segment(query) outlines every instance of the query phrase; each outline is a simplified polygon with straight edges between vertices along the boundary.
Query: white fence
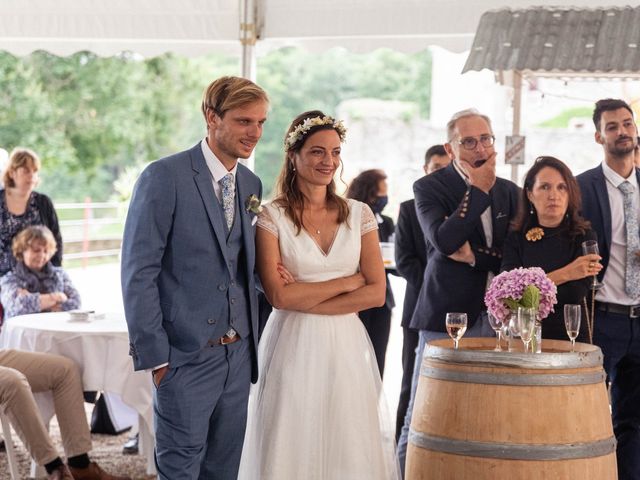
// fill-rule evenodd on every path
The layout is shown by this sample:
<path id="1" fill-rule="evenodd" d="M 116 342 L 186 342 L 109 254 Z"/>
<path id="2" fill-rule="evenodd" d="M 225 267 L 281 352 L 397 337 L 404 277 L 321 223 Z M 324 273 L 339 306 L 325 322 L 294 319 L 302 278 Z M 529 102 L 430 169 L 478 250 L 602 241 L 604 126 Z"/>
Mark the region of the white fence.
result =
<path id="1" fill-rule="evenodd" d="M 123 231 L 127 208 L 127 203 L 111 202 L 92 202 L 88 197 L 85 202 L 75 203 L 56 203 L 55 208 L 60 220 L 60 227 L 64 245 L 64 260 L 80 260 L 83 267 L 88 266 L 89 260 L 98 258 L 117 257 L 120 252 Z"/>

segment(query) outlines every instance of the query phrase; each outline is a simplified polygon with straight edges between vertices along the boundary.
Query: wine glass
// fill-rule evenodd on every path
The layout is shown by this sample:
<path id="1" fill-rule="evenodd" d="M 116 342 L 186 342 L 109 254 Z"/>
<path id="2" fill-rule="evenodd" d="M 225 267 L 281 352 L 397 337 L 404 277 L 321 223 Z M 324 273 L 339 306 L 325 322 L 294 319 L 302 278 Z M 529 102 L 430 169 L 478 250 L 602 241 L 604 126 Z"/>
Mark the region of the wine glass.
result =
<path id="1" fill-rule="evenodd" d="M 446 313 L 446 328 L 449 335 L 454 341 L 454 349 L 458 349 L 458 345 L 459 341 L 462 337 L 466 331 L 467 327 L 467 313 Z"/>
<path id="2" fill-rule="evenodd" d="M 501 336 L 503 324 L 502 320 L 495 316 L 489 312 L 487 312 L 488 320 L 491 327 L 495 332 L 497 341 L 496 342 L 496 346 L 493 351 L 502 351 L 501 346 Z"/>
<path id="3" fill-rule="evenodd" d="M 599 250 L 597 240 L 588 240 L 581 243 L 583 254 L 587 255 L 590 254 L 594 254 L 599 255 Z M 594 275 L 592 283 L 590 287 L 594 290 L 598 290 L 603 286 L 602 283 L 597 280 L 597 275 Z"/>
<path id="4" fill-rule="evenodd" d="M 518 307 L 518 324 L 521 340 L 523 341 L 525 348 L 525 352 L 529 352 L 529 345 L 531 341 L 532 337 L 534 333 L 536 316 L 537 311 L 533 308 L 528 308 Z"/>
<path id="5" fill-rule="evenodd" d="M 567 333 L 571 341 L 571 351 L 574 352 L 575 345 L 575 341 L 579 333 L 580 326 L 581 320 L 581 306 L 577 304 L 565 304 L 564 307 L 564 320 Z"/>
<path id="6" fill-rule="evenodd" d="M 507 323 L 508 327 L 508 348 L 510 352 L 515 351 L 516 341 L 520 336 L 517 313 L 510 313 Z"/>

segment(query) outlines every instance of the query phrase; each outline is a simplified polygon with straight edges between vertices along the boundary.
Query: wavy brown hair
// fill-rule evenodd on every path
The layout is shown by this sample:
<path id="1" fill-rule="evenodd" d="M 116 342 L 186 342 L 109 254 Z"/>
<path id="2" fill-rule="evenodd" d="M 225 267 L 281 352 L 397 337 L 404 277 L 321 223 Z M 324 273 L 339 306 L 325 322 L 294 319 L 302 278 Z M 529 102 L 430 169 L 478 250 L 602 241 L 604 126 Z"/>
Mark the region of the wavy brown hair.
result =
<path id="1" fill-rule="evenodd" d="M 285 214 L 292 220 L 299 234 L 303 226 L 302 215 L 306 200 L 297 183 L 294 162 L 294 155 L 300 151 L 309 137 L 314 133 L 323 130 L 336 130 L 332 124 L 313 126 L 307 131 L 292 145 L 285 152 L 284 163 L 276 183 L 276 195 L 274 203 L 285 210 Z M 340 196 L 336 192 L 335 180 L 333 178 L 327 188 L 326 200 L 328 206 L 338 209 L 338 224 L 343 223 L 347 221 L 349 213 L 348 203 Z M 292 131 L 307 119 L 326 116 L 321 110 L 311 110 L 298 115 L 291 124 L 285 136 L 285 140 Z"/>
<path id="2" fill-rule="evenodd" d="M 568 190 L 568 204 L 566 213 L 561 224 L 567 231 L 570 237 L 575 237 L 583 234 L 590 229 L 590 223 L 580 215 L 581 205 L 581 194 L 576 180 L 569 168 L 559 159 L 549 156 L 542 156 L 537 158 L 526 175 L 518 206 L 518 212 L 512 223 L 512 229 L 516 231 L 525 232 L 531 228 L 539 226 L 537 213 L 526 195 L 532 191 L 538 173 L 544 168 L 548 167 L 557 171 L 563 178 Z"/>

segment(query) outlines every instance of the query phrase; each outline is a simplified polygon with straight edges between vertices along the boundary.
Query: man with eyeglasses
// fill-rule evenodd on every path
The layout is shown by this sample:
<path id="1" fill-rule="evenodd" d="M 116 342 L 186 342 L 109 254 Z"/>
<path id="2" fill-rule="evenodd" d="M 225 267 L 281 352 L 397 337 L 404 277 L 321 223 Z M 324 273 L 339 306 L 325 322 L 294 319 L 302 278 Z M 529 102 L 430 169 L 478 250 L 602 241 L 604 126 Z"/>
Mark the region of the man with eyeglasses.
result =
<path id="1" fill-rule="evenodd" d="M 489 118 L 472 108 L 455 113 L 447 125 L 448 142 L 443 146 L 452 161 L 450 165 L 418 180 L 414 184 L 416 211 L 427 245 L 427 267 L 410 327 L 421 331 L 416 356 L 410 401 L 398 446 L 398 455 L 403 474 L 412 412 L 424 348 L 428 341 L 447 337 L 445 318 L 447 312 L 465 312 L 468 319 L 467 337 L 492 336 L 493 332 L 487 323 L 483 297 L 488 283 L 500 269 L 502 246 L 507 234 L 509 225 L 517 210 L 518 188 L 513 182 L 496 177 L 495 170 L 496 163 L 495 140 Z"/>

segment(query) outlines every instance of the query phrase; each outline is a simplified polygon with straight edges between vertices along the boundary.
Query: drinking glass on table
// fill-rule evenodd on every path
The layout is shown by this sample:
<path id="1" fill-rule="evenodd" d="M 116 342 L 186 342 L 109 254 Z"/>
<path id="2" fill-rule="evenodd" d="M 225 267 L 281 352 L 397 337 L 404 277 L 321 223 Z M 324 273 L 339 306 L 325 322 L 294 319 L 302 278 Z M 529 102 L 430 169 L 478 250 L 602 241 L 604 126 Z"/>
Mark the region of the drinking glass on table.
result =
<path id="1" fill-rule="evenodd" d="M 597 240 L 589 240 L 582 242 L 581 247 L 582 245 L 582 250 L 584 255 L 593 254 L 599 255 L 599 251 L 598 244 Z M 597 275 L 593 275 L 593 280 L 590 286 L 591 289 L 596 290 L 600 289 L 602 287 L 602 283 L 597 280 Z"/>
<path id="2" fill-rule="evenodd" d="M 467 327 L 467 314 L 454 312 L 455 313 L 446 313 L 446 328 L 449 335 L 454 341 L 454 349 L 458 349 L 459 340 L 460 340 L 466 331 Z"/>
<path id="3" fill-rule="evenodd" d="M 537 310 L 533 308 L 528 308 L 518 307 L 518 324 L 520 336 L 525 346 L 525 352 L 529 352 L 529 345 L 534 333 Z"/>
<path id="4" fill-rule="evenodd" d="M 501 346 L 501 339 L 503 323 L 500 319 L 489 312 L 487 312 L 488 320 L 491 327 L 496 333 L 496 346 L 493 351 L 502 351 Z"/>
<path id="5" fill-rule="evenodd" d="M 567 333 L 571 341 L 571 350 L 573 353 L 575 346 L 575 341 L 579 333 L 580 326 L 581 320 L 581 306 L 576 304 L 565 304 L 564 307 L 564 320 Z"/>

